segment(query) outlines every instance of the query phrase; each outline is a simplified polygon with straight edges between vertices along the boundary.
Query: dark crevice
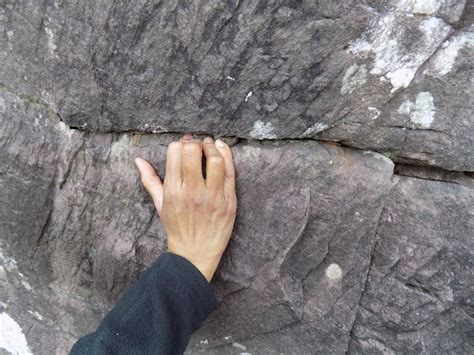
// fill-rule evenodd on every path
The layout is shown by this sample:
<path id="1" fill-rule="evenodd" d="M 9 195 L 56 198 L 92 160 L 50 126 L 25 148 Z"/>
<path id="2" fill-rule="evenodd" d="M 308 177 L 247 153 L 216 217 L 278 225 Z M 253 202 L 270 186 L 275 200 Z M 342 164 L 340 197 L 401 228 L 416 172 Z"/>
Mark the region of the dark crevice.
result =
<path id="1" fill-rule="evenodd" d="M 451 171 L 437 167 L 424 166 L 409 164 L 397 163 L 395 166 L 394 174 L 396 175 L 427 180 L 432 181 L 436 181 L 452 183 L 467 186 L 474 186 L 474 172 L 467 172 Z"/>
<path id="2" fill-rule="evenodd" d="M 113 129 L 105 131 L 98 131 L 88 130 L 78 126 L 67 126 L 71 129 L 85 132 L 98 133 L 118 133 L 143 135 L 178 134 L 190 133 L 195 135 L 210 136 L 218 138 L 234 140 L 237 142 L 258 142 L 262 144 L 270 144 L 278 142 L 317 142 L 329 144 L 332 144 L 353 150 L 365 152 L 370 151 L 381 155 L 393 161 L 396 166 L 412 166 L 432 172 L 437 171 L 444 174 L 460 174 L 465 176 L 465 178 L 474 178 L 474 172 L 468 171 L 460 171 L 450 170 L 439 167 L 434 167 L 420 161 L 418 165 L 413 162 L 408 163 L 410 164 L 395 161 L 393 158 L 384 153 L 384 151 L 379 151 L 373 148 L 368 147 L 364 148 L 351 145 L 350 143 L 343 140 L 333 140 L 310 137 L 289 137 L 273 139 L 257 139 L 239 136 L 237 135 L 215 135 L 209 132 L 203 131 L 190 131 L 186 132 L 176 131 L 165 131 L 153 133 L 154 132 L 139 131 L 132 129 L 125 129 L 121 130 Z M 424 178 L 428 180 L 455 182 L 451 179 L 445 180 L 437 178 Z M 419 176 L 406 173 L 401 173 L 395 172 L 395 174 L 406 176 L 420 177 Z M 425 154 L 429 154 L 429 152 L 424 152 Z"/>
<path id="3" fill-rule="evenodd" d="M 84 146 L 85 140 L 82 140 L 82 142 L 80 146 L 74 152 L 71 158 L 68 163 L 66 170 L 63 175 L 61 182 L 59 184 L 59 189 L 62 189 L 67 180 L 68 176 L 69 176 L 72 169 L 72 167 L 78 155 L 83 148 Z"/>
<path id="4" fill-rule="evenodd" d="M 470 171 L 461 171 L 451 170 L 439 167 L 433 167 L 422 161 L 413 161 L 407 158 L 402 157 L 403 161 L 398 160 L 397 157 L 390 156 L 388 151 L 378 150 L 372 147 L 361 147 L 355 146 L 345 140 L 329 139 L 322 139 L 318 137 L 304 137 L 294 136 L 272 139 L 256 139 L 245 136 L 231 135 L 216 135 L 206 131 L 189 131 L 185 132 L 179 131 L 164 131 L 158 132 L 140 131 L 133 128 L 123 129 L 112 128 L 107 130 L 98 130 L 88 129 L 82 126 L 77 126 L 71 125 L 64 121 L 59 112 L 52 106 L 40 99 L 16 92 L 3 83 L 0 83 L 0 88 L 13 95 L 25 101 L 40 105 L 57 115 L 60 121 L 67 125 L 69 129 L 89 133 L 100 133 L 150 135 L 180 134 L 189 133 L 196 135 L 209 136 L 216 138 L 228 139 L 234 141 L 231 145 L 241 141 L 246 142 L 258 142 L 262 144 L 271 144 L 277 142 L 317 142 L 336 145 L 353 150 L 365 152 L 370 151 L 381 155 L 393 161 L 396 166 L 413 166 L 431 172 L 436 171 L 445 175 L 454 174 L 461 174 L 465 180 L 474 178 L 474 172 Z M 400 173 L 396 168 L 395 174 L 399 175 L 422 178 L 427 180 L 442 181 L 458 183 L 457 179 L 449 178 L 445 179 L 437 178 L 423 177 L 405 172 Z M 436 133 L 441 133 L 437 130 Z M 468 185 L 468 183 L 463 184 Z"/>

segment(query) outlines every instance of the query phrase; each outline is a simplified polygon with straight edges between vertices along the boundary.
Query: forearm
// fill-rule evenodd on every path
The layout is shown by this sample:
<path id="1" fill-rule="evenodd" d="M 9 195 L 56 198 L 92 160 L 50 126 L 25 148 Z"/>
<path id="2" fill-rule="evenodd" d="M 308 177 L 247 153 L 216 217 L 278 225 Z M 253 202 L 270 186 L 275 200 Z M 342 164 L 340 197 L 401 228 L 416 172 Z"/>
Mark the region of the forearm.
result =
<path id="1" fill-rule="evenodd" d="M 122 297 L 109 313 L 105 317 L 96 331 L 78 340 L 70 354 L 99 354 L 103 353 L 126 354 L 145 354 L 149 353 L 172 354 L 179 354 L 184 352 L 192 333 L 200 327 L 202 323 L 215 308 L 217 303 L 213 289 L 198 269 L 185 259 L 177 255 L 167 253 L 163 253 L 154 264 L 141 275 L 139 279 Z"/>

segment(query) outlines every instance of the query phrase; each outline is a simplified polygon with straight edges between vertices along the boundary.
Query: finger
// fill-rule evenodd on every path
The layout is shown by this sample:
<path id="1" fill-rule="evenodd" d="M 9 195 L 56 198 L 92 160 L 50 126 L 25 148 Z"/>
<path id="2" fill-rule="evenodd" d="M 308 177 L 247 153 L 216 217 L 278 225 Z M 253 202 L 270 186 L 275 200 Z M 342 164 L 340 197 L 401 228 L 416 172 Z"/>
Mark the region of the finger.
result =
<path id="1" fill-rule="evenodd" d="M 232 154 L 230 147 L 221 140 L 217 138 L 215 145 L 217 149 L 221 155 L 224 159 L 224 189 L 226 196 L 230 197 L 235 195 L 235 171 Z"/>
<path id="2" fill-rule="evenodd" d="M 192 140 L 186 142 L 183 146 L 182 154 L 183 176 L 184 183 L 189 187 L 191 191 L 204 187 L 204 181 L 202 173 L 202 141 L 198 140 Z"/>
<path id="3" fill-rule="evenodd" d="M 158 212 L 160 215 L 163 201 L 163 185 L 160 178 L 156 173 L 155 169 L 149 162 L 141 158 L 136 158 L 135 161 L 136 164 L 140 173 L 141 181 L 145 188 L 151 196 L 154 202 Z"/>
<path id="4" fill-rule="evenodd" d="M 206 186 L 210 191 L 217 192 L 223 191 L 224 183 L 224 160 L 222 156 L 217 149 L 212 138 L 206 137 L 204 140 L 203 148 L 206 159 L 206 178 L 205 182 Z"/>
<path id="5" fill-rule="evenodd" d="M 165 185 L 173 186 L 174 185 L 181 186 L 182 181 L 183 177 L 182 164 L 182 151 L 183 143 L 179 141 L 177 143 L 176 141 L 170 143 L 167 150 L 166 171 L 165 181 Z"/>
<path id="6" fill-rule="evenodd" d="M 183 143 L 191 140 L 193 139 L 193 138 L 191 134 L 186 134 L 179 140 L 183 142 Z"/>

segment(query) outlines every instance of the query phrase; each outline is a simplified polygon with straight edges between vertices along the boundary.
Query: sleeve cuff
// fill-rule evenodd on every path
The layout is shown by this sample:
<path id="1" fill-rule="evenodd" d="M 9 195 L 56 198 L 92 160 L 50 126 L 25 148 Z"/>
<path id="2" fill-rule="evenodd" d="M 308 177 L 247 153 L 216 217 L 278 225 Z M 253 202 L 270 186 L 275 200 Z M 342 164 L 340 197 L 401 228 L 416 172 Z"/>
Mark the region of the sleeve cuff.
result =
<path id="1" fill-rule="evenodd" d="M 203 321 L 205 319 L 217 308 L 217 300 L 214 289 L 201 272 L 189 261 L 184 257 L 164 251 L 151 267 L 151 269 L 158 269 L 161 273 L 165 272 L 168 273 L 168 279 L 175 280 L 175 284 L 187 285 L 186 289 L 188 289 L 193 298 L 197 299 L 200 307 L 199 313 Z"/>

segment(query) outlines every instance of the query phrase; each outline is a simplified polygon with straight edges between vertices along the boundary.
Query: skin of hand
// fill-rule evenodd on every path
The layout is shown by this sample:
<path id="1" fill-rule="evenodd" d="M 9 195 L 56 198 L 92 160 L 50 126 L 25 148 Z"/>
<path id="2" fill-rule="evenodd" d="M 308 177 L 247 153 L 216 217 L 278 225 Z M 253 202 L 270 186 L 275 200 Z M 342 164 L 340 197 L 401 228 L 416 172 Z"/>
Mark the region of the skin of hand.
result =
<path id="1" fill-rule="evenodd" d="M 169 252 L 184 257 L 197 267 L 209 282 L 217 269 L 221 257 L 229 241 L 235 220 L 237 204 L 235 188 L 235 172 L 230 147 L 221 140 L 215 140 L 207 136 L 203 141 L 193 138 L 190 134 L 186 134 L 178 141 L 170 143 L 167 150 L 166 175 L 163 183 L 151 164 L 142 158 L 134 159 L 139 170 L 142 183 L 154 201 L 158 214 L 167 234 Z M 206 179 L 203 178 L 202 167 L 202 159 L 203 153 L 206 159 Z"/>

